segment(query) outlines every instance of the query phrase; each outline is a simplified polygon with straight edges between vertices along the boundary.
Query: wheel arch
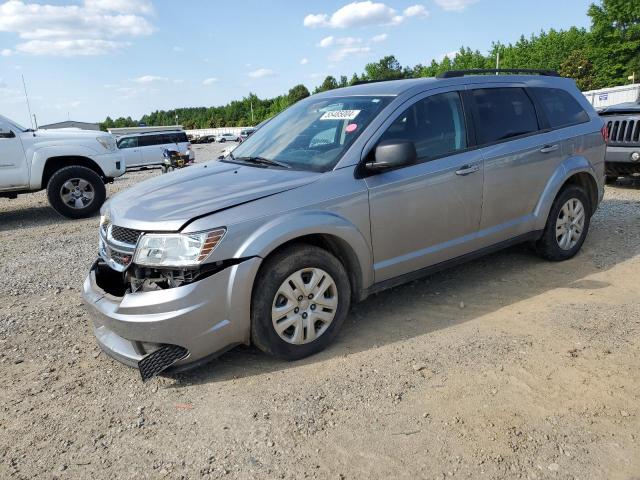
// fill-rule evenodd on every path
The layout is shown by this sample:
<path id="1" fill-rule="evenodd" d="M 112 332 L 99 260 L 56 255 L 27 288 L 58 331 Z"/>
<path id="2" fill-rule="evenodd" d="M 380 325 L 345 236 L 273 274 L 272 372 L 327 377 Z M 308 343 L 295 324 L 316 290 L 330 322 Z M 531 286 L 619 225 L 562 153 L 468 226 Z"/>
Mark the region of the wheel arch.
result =
<path id="1" fill-rule="evenodd" d="M 597 181 L 595 171 L 589 161 L 583 157 L 576 156 L 568 159 L 560 165 L 551 176 L 539 200 L 534 212 L 536 219 L 536 228 L 542 230 L 546 224 L 547 218 L 554 200 L 562 189 L 569 185 L 577 185 L 583 188 L 587 192 L 591 205 L 592 215 L 595 211 L 601 198 L 601 186 L 604 179 L 600 182 Z"/>
<path id="2" fill-rule="evenodd" d="M 313 245 L 324 249 L 338 258 L 344 266 L 352 286 L 352 296 L 354 302 L 361 301 L 364 297 L 366 289 L 373 283 L 372 255 L 369 243 L 357 228 L 345 218 L 326 212 L 306 212 L 298 215 L 288 215 L 277 219 L 254 232 L 237 251 L 235 256 L 239 258 L 257 256 L 265 260 L 275 253 L 296 243 Z"/>
<path id="3" fill-rule="evenodd" d="M 93 160 L 85 156 L 71 155 L 64 155 L 62 156 L 53 156 L 46 159 L 43 170 L 41 187 L 45 189 L 53 174 L 63 168 L 71 166 L 80 166 L 88 168 L 92 170 L 104 180 L 105 176 L 104 173 L 98 164 Z"/>

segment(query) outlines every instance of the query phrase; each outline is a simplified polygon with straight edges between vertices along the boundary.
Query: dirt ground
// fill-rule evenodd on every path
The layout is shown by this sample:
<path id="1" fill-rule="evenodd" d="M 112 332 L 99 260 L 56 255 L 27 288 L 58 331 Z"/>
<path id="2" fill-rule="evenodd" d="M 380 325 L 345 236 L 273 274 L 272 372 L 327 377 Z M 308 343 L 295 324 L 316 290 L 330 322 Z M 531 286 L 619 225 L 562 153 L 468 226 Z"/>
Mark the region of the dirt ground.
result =
<path id="1" fill-rule="evenodd" d="M 318 356 L 292 363 L 271 359 L 252 348 L 238 348 L 196 371 L 141 383 L 138 373 L 99 353 L 80 296 L 81 284 L 97 251 L 97 218 L 80 221 L 63 221 L 48 207 L 43 193 L 0 202 L 0 478 L 124 478 L 363 479 L 414 478 L 640 479 L 640 184 L 622 183 L 608 188 L 581 254 L 566 263 L 550 263 L 537 258 L 527 247 L 518 247 L 379 294 L 354 307 L 336 343 Z M 130 173 L 109 187 L 110 194 L 159 172 Z"/>

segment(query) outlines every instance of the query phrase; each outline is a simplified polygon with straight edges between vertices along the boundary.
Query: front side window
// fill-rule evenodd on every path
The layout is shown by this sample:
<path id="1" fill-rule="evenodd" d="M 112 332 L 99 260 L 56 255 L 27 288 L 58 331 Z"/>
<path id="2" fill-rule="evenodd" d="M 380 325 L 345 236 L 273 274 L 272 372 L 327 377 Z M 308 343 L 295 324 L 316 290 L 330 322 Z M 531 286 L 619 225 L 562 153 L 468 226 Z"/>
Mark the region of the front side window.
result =
<path id="1" fill-rule="evenodd" d="M 493 143 L 528 134 L 538 131 L 539 127 L 535 108 L 530 98 L 522 88 L 491 88 L 473 90 L 471 94 L 476 106 L 477 114 L 476 124 L 479 144 Z"/>
<path id="2" fill-rule="evenodd" d="M 134 148 L 138 146 L 138 142 L 136 137 L 130 137 L 128 138 L 123 138 L 119 140 L 118 139 L 117 145 L 119 149 L 121 149 Z"/>
<path id="3" fill-rule="evenodd" d="M 349 96 L 318 99 L 311 97 L 296 103 L 257 130 L 233 151 L 233 157 L 239 161 L 243 159 L 260 158 L 276 161 L 294 169 L 322 172 L 331 170 L 361 133 L 389 102 L 394 97 L 378 96 Z"/>
<path id="4" fill-rule="evenodd" d="M 391 140 L 412 141 L 415 145 L 419 161 L 426 161 L 448 155 L 467 148 L 467 141 L 464 114 L 460 98 L 458 92 L 449 92 L 430 96 L 420 100 L 403 112 L 394 122 L 381 137 L 380 141 Z"/>
<path id="5" fill-rule="evenodd" d="M 589 116 L 574 97 L 567 91 L 560 89 L 536 87 L 532 88 L 549 122 L 549 125 L 553 128 L 558 128 L 588 122 Z"/>

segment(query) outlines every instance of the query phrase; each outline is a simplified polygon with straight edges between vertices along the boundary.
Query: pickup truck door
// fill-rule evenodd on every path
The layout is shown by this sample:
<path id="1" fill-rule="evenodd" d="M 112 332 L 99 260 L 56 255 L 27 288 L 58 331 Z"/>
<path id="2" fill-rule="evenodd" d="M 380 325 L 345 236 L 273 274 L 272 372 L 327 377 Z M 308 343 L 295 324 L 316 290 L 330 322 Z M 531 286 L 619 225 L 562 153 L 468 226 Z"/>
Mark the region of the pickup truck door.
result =
<path id="1" fill-rule="evenodd" d="M 4 123 L 0 123 L 0 190 L 15 190 L 27 187 L 29 182 L 29 168 L 20 136 L 21 132 L 17 131 L 9 125 Z"/>

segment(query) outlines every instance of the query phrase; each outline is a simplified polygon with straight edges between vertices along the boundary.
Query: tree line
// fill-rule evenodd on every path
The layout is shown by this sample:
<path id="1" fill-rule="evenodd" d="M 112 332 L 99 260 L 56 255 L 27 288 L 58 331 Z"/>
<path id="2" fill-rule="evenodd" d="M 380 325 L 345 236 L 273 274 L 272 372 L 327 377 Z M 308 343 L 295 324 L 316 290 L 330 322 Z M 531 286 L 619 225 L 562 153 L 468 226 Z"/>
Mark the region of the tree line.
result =
<path id="1" fill-rule="evenodd" d="M 393 55 L 383 57 L 377 62 L 367 64 L 362 73 L 338 78 L 327 76 L 322 83 L 312 91 L 316 93 L 351 85 L 360 81 L 401 79 L 405 78 L 432 77 L 449 70 L 484 69 L 495 68 L 498 55 L 500 60 L 500 68 L 523 68 L 555 70 L 565 77 L 573 78 L 582 91 L 625 84 L 630 74 L 640 78 L 640 0 L 602 0 L 597 4 L 592 4 L 587 10 L 592 23 L 589 29 L 572 27 L 567 30 L 550 30 L 522 37 L 515 43 L 494 42 L 487 54 L 464 46 L 453 56 L 446 56 L 438 61 L 434 59 L 428 65 L 402 66 Z M 252 93 L 240 100 L 235 100 L 224 106 L 179 108 L 171 110 L 158 110 L 144 116 L 136 121 L 130 117 L 113 119 L 109 117 L 100 125 L 102 129 L 136 126 L 142 123 L 149 126 L 164 125 L 181 124 L 188 129 L 255 125 L 311 94 L 305 85 L 299 84 L 290 89 L 287 93 L 273 98 L 260 98 Z"/>

